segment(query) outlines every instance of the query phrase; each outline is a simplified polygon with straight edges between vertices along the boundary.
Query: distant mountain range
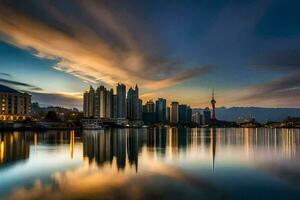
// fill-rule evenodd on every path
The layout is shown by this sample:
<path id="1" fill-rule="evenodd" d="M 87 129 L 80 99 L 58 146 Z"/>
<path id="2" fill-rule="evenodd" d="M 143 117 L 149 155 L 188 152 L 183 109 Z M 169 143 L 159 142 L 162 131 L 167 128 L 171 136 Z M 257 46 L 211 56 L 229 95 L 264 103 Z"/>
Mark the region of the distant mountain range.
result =
<path id="1" fill-rule="evenodd" d="M 229 108 L 221 107 L 222 108 L 217 108 L 216 111 L 217 119 L 221 120 L 232 121 L 237 121 L 239 118 L 244 117 L 254 117 L 257 122 L 264 123 L 268 121 L 281 121 L 287 118 L 288 117 L 300 117 L 300 108 L 273 108 L 251 107 L 233 107 Z M 193 113 L 200 111 L 200 112 L 204 109 L 198 108 L 194 109 L 193 108 Z"/>

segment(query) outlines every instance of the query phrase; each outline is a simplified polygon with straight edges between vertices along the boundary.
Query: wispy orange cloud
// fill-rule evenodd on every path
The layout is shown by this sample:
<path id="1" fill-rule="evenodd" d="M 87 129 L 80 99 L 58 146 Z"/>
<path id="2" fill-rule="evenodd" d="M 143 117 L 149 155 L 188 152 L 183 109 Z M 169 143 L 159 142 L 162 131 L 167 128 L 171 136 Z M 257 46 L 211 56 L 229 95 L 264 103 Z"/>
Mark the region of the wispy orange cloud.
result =
<path id="1" fill-rule="evenodd" d="M 160 46 L 159 36 L 154 32 L 150 32 L 158 41 L 148 41 L 150 29 L 143 25 L 144 28 L 137 27 L 138 22 L 131 17 L 128 13 L 116 12 L 101 4 L 90 1 L 73 1 L 80 7 L 87 17 L 83 19 L 79 12 L 73 15 L 67 14 L 60 9 L 54 4 L 49 1 L 33 2 L 50 20 L 52 24 L 36 17 L 32 17 L 28 11 L 20 10 L 8 5 L 4 4 L 0 6 L 0 33 L 5 36 L 0 38 L 2 40 L 23 49 L 30 51 L 37 57 L 56 60 L 55 69 L 71 74 L 81 79 L 86 82 L 95 84 L 101 82 L 112 86 L 118 82 L 123 82 L 130 85 L 137 83 L 145 88 L 152 89 L 158 89 L 173 86 L 192 78 L 206 74 L 209 70 L 208 66 L 194 68 L 184 67 L 176 61 L 170 59 L 157 49 L 155 51 L 155 46 Z M 123 21 L 127 21 L 126 25 Z"/>

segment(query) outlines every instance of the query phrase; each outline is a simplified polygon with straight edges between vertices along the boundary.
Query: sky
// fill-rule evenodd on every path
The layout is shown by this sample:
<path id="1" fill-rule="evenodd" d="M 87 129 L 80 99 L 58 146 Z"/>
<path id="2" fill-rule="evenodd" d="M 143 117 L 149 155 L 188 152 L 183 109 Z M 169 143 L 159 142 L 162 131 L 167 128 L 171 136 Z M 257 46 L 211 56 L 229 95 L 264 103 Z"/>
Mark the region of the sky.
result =
<path id="1" fill-rule="evenodd" d="M 218 106 L 300 107 L 300 1 L 294 0 L 285 1 L 269 0 L 262 1 L 248 0 L 241 1 L 161 0 L 142 1 L 136 0 L 123 1 L 95 0 L 0 0 L 0 83 L 32 94 L 33 101 L 37 101 L 42 105 L 54 105 L 82 108 L 82 93 L 92 85 L 96 87 L 101 84 L 113 89 L 118 82 L 126 83 L 127 88 L 138 84 L 143 102 L 160 97 L 167 98 L 168 102 L 178 101 L 196 108 L 209 106 L 212 88 L 214 90 Z"/>

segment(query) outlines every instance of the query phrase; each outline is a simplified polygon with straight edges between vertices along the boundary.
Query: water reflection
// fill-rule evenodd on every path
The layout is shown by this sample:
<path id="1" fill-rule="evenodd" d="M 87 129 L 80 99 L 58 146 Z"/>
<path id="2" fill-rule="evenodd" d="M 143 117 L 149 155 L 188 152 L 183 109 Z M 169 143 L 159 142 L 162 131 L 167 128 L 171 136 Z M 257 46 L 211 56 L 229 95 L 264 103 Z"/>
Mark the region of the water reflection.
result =
<path id="1" fill-rule="evenodd" d="M 29 132 L 23 132 L 1 133 L 0 163 L 3 164 L 21 160 L 25 160 L 29 158 L 29 147 L 32 143 L 35 147 L 43 144 L 52 145 L 69 144 L 70 152 L 70 159 L 73 159 L 74 154 L 75 138 L 76 137 L 77 142 L 83 143 L 83 157 L 87 159 L 90 163 L 95 162 L 100 166 L 107 163 L 112 164 L 115 157 L 118 169 L 124 169 L 128 158 L 128 164 L 138 169 L 138 156 L 142 148 L 146 147 L 148 152 L 153 152 L 156 157 L 169 157 L 176 158 L 179 153 L 184 154 L 188 151 L 201 150 L 210 151 L 214 161 L 217 151 L 217 145 L 222 154 L 227 149 L 240 149 L 243 154 L 249 158 L 256 152 L 261 150 L 266 154 L 272 153 L 282 158 L 288 159 L 296 156 L 299 151 L 300 141 L 299 129 L 215 129 L 161 128 L 153 128 L 149 129 L 105 129 L 107 130 L 77 132 L 73 131 L 49 131 L 45 133 Z"/>
<path id="2" fill-rule="evenodd" d="M 26 139 L 25 135 L 20 134 L 17 132 L 12 132 L 14 133 L 7 134 L 3 134 L 1 135 L 0 154 L 0 164 L 2 165 L 10 163 L 21 160 L 25 160 L 28 159 L 29 155 L 29 145 Z"/>
<path id="3" fill-rule="evenodd" d="M 152 128 L 150 129 L 110 129 L 95 131 L 50 131 L 42 133 L 34 132 L 14 132 L 1 134 L 0 162 L 0 185 L 5 187 L 0 188 L 0 198 L 7 195 L 13 199 L 66 198 L 96 198 L 100 195 L 114 199 L 150 199 L 156 198 L 175 199 L 179 197 L 194 198 L 205 197 L 209 199 L 222 199 L 226 196 L 238 196 L 241 188 L 245 184 L 255 186 L 258 192 L 266 184 L 274 190 L 268 194 L 286 198 L 276 193 L 282 191 L 294 192 L 294 197 L 299 197 L 300 175 L 299 165 L 300 157 L 300 129 L 200 129 L 178 128 Z M 255 198 L 256 192 L 252 192 L 250 197 Z M 183 196 L 188 191 L 188 196 Z"/>

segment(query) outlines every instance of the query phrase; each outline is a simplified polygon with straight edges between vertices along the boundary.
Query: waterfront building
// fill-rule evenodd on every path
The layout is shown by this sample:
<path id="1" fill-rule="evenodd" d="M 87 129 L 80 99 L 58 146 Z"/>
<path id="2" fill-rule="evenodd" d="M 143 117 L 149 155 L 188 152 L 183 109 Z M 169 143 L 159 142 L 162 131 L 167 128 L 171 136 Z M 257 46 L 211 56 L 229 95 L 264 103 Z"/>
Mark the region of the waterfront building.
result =
<path id="1" fill-rule="evenodd" d="M 192 121 L 192 108 L 189 106 L 187 106 L 187 123 L 191 123 Z"/>
<path id="2" fill-rule="evenodd" d="M 87 90 L 85 93 L 84 91 L 83 98 L 83 116 L 87 118 L 87 117 L 91 117 L 89 115 L 89 93 Z"/>
<path id="3" fill-rule="evenodd" d="M 148 100 L 150 101 L 147 101 L 145 105 L 143 107 L 143 112 L 155 112 L 155 104 L 152 100 Z"/>
<path id="4" fill-rule="evenodd" d="M 105 117 L 108 118 L 112 118 L 113 116 L 113 89 L 109 90 L 106 90 L 105 97 L 106 95 L 105 102 L 105 112 L 106 110 Z"/>
<path id="5" fill-rule="evenodd" d="M 94 116 L 98 118 L 105 118 L 106 110 L 106 88 L 102 85 L 96 89 L 94 101 L 95 105 L 95 111 Z"/>
<path id="6" fill-rule="evenodd" d="M 156 110 L 157 120 L 158 122 L 162 122 L 162 123 L 166 122 L 166 99 L 160 98 L 159 97 L 157 101 L 156 99 Z"/>
<path id="7" fill-rule="evenodd" d="M 177 102 L 172 102 L 170 108 L 170 122 L 175 124 L 179 122 L 179 103 Z"/>
<path id="8" fill-rule="evenodd" d="M 89 104 L 88 109 L 89 117 L 91 116 L 95 116 L 95 92 L 92 86 L 90 86 L 89 96 L 88 103 L 89 101 L 88 106 Z"/>
<path id="9" fill-rule="evenodd" d="M 211 121 L 211 112 L 209 108 L 207 107 L 206 107 L 203 112 L 203 123 L 205 124 L 209 124 Z"/>
<path id="10" fill-rule="evenodd" d="M 126 86 L 123 84 L 118 83 L 117 88 L 117 118 L 126 118 Z"/>
<path id="11" fill-rule="evenodd" d="M 179 116 L 179 120 L 178 120 L 180 124 L 184 124 L 187 123 L 187 105 L 179 105 L 178 108 Z"/>
<path id="12" fill-rule="evenodd" d="M 198 125 L 202 125 L 203 123 L 203 115 L 199 112 L 197 112 L 193 114 L 192 117 L 192 122 L 196 123 Z"/>
<path id="13" fill-rule="evenodd" d="M 139 107 L 143 106 L 140 103 L 139 94 L 139 90 L 137 85 L 136 85 L 135 89 L 131 88 L 128 90 L 127 97 L 127 119 L 132 120 L 140 120 L 142 117 L 142 113 L 141 115 L 142 110 L 143 109 Z"/>
<path id="14" fill-rule="evenodd" d="M 151 100 L 149 102 L 148 100 L 144 106 L 143 105 L 143 109 L 142 118 L 144 123 L 147 124 L 152 124 L 156 122 L 157 121 L 156 119 L 157 115 L 156 117 L 155 107 L 155 103 Z"/>
<path id="15" fill-rule="evenodd" d="M 31 95 L 25 92 L 25 93 L 20 92 L 6 86 L 2 85 L 0 85 L 0 120 L 7 121 L 13 121 L 24 120 L 29 117 L 31 116 Z"/>
<path id="16" fill-rule="evenodd" d="M 166 121 L 169 122 L 170 122 L 170 107 L 167 107 L 166 112 L 167 110 L 166 115 Z"/>
<path id="17" fill-rule="evenodd" d="M 138 99 L 138 106 L 137 115 L 138 119 L 137 117 L 138 120 L 142 120 L 143 107 L 143 103 L 141 99 Z"/>
<path id="18" fill-rule="evenodd" d="M 113 106 L 112 111 L 112 116 L 113 118 L 117 118 L 117 114 L 118 116 L 117 111 L 117 95 L 113 95 L 112 100 L 113 100 L 112 103 Z"/>

